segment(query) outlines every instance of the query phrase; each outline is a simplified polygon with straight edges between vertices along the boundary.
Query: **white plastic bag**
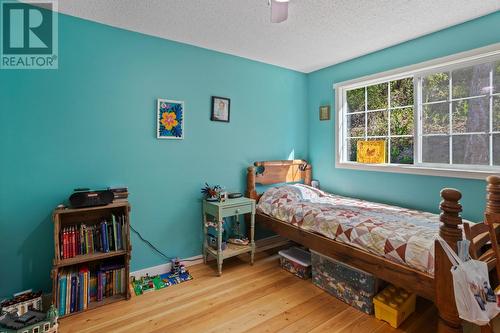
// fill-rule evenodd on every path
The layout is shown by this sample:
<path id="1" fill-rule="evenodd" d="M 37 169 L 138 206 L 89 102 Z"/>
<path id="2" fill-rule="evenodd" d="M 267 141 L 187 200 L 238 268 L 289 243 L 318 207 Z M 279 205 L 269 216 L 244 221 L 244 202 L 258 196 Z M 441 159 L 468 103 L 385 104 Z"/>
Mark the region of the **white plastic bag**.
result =
<path id="1" fill-rule="evenodd" d="M 499 312 L 496 303 L 496 297 L 489 283 L 488 268 L 486 263 L 478 260 L 471 259 L 464 262 L 458 256 L 450 246 L 444 240 L 438 239 L 441 245 L 453 265 L 451 270 L 453 281 L 455 299 L 459 316 L 462 319 L 480 326 L 487 325 Z"/>

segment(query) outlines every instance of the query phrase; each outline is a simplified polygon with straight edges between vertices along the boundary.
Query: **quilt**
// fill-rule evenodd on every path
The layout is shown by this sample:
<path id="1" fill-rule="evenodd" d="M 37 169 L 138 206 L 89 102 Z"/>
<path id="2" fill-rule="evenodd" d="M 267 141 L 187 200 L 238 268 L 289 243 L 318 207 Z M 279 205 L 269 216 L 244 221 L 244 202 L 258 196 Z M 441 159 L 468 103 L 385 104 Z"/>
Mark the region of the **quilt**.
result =
<path id="1" fill-rule="evenodd" d="M 434 243 L 439 231 L 439 216 L 435 214 L 331 194 L 302 184 L 295 184 L 271 188 L 263 194 L 257 206 L 258 211 L 301 228 L 353 246 L 402 264 L 433 275 L 434 271 Z"/>

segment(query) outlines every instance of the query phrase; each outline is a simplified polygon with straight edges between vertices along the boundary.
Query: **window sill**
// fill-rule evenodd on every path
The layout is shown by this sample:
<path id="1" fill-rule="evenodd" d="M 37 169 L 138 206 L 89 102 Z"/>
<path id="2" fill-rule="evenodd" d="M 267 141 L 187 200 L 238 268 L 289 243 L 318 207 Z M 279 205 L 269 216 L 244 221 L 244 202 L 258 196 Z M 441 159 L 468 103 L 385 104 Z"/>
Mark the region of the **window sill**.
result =
<path id="1" fill-rule="evenodd" d="M 485 180 L 488 175 L 497 174 L 500 172 L 500 168 L 496 168 L 491 170 L 469 170 L 449 168 L 443 168 L 398 164 L 365 164 L 353 162 L 338 162 L 335 164 L 335 168 L 344 169 L 386 172 L 394 173 L 413 174 L 431 176 L 450 177 L 454 178 L 475 179 Z"/>

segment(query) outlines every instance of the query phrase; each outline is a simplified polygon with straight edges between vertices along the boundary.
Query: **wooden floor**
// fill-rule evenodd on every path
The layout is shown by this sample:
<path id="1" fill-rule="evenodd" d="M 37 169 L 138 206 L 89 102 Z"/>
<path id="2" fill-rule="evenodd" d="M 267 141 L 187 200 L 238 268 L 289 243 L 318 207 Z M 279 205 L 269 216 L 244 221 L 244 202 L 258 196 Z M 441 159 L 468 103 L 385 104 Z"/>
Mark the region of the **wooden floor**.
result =
<path id="1" fill-rule="evenodd" d="M 426 301 L 420 300 L 417 304 L 417 311 L 397 330 L 384 323 L 349 306 L 316 287 L 309 281 L 302 280 L 279 268 L 278 256 L 260 253 L 254 266 L 250 266 L 246 257 L 229 259 L 224 264 L 222 277 L 215 276 L 215 265 L 196 265 L 189 268 L 194 280 L 113 304 L 60 320 L 60 333 L 80 332 L 257 332 L 433 332 L 437 321 L 437 315 L 434 306 Z"/>

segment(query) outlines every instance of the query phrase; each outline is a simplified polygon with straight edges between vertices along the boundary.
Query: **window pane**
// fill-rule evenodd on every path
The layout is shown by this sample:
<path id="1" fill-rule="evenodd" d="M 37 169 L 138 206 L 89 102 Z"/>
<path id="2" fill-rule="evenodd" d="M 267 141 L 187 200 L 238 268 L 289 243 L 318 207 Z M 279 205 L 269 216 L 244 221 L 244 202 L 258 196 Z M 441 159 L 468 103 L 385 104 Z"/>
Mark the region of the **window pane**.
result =
<path id="1" fill-rule="evenodd" d="M 497 61 L 494 66 L 494 74 L 493 72 L 494 78 L 493 76 L 494 92 L 496 93 L 500 93 L 500 61 Z"/>
<path id="2" fill-rule="evenodd" d="M 425 163 L 449 163 L 449 136 L 434 136 L 430 137 L 422 137 L 422 161 Z"/>
<path id="3" fill-rule="evenodd" d="M 347 132 L 349 137 L 360 137 L 365 135 L 365 113 L 361 113 L 357 114 L 347 115 L 347 126 L 348 132 Z"/>
<path id="4" fill-rule="evenodd" d="M 368 121 L 367 126 L 368 136 L 384 136 L 388 135 L 388 126 L 387 111 L 377 111 L 373 112 L 367 112 Z"/>
<path id="5" fill-rule="evenodd" d="M 453 164 L 464 164 L 489 165 L 489 144 L 488 135 L 481 134 L 479 135 L 467 135 L 453 136 L 452 149 L 452 158 Z"/>
<path id="6" fill-rule="evenodd" d="M 486 63 L 460 69 L 452 71 L 452 92 L 453 98 L 459 98 L 476 96 L 489 93 L 490 82 L 489 75 L 492 68 L 492 63 Z"/>
<path id="7" fill-rule="evenodd" d="M 496 131 L 500 131 L 500 96 L 497 96 L 493 97 L 493 130 Z"/>
<path id="8" fill-rule="evenodd" d="M 453 133 L 485 132 L 489 130 L 489 97 L 483 98 L 476 98 L 465 100 L 461 100 L 453 103 L 452 126 Z"/>
<path id="9" fill-rule="evenodd" d="M 413 100 L 413 78 L 406 78 L 399 80 L 390 82 L 391 91 L 390 92 L 391 96 L 390 101 L 391 99 L 391 107 L 406 106 L 413 105 L 414 101 Z"/>
<path id="10" fill-rule="evenodd" d="M 413 124 L 414 116 L 413 107 L 409 107 L 411 108 L 397 109 L 391 111 L 391 117 L 390 121 L 391 125 L 391 135 L 412 135 L 414 131 L 414 122 Z"/>
<path id="11" fill-rule="evenodd" d="M 391 138 L 391 158 L 390 163 L 408 164 L 413 164 L 413 138 Z"/>
<path id="12" fill-rule="evenodd" d="M 422 83 L 422 102 L 425 103 L 429 102 L 447 100 L 449 95 L 449 75 L 446 71 L 441 73 L 436 73 L 423 78 Z"/>
<path id="13" fill-rule="evenodd" d="M 346 92 L 347 99 L 348 113 L 353 112 L 360 111 L 364 111 L 365 109 L 365 88 L 357 88 L 359 89 L 350 90 Z"/>
<path id="14" fill-rule="evenodd" d="M 347 160 L 350 161 L 356 162 L 357 160 L 357 142 L 360 140 L 365 140 L 363 139 L 347 139 Z"/>
<path id="15" fill-rule="evenodd" d="M 500 134 L 493 134 L 493 164 L 496 165 L 500 165 Z"/>
<path id="16" fill-rule="evenodd" d="M 425 105 L 423 107 L 423 113 L 422 126 L 424 134 L 443 134 L 448 133 L 449 129 L 449 103 L 441 103 Z"/>
<path id="17" fill-rule="evenodd" d="M 368 110 L 384 109 L 388 107 L 388 82 L 370 86 L 367 87 L 367 96 Z"/>

